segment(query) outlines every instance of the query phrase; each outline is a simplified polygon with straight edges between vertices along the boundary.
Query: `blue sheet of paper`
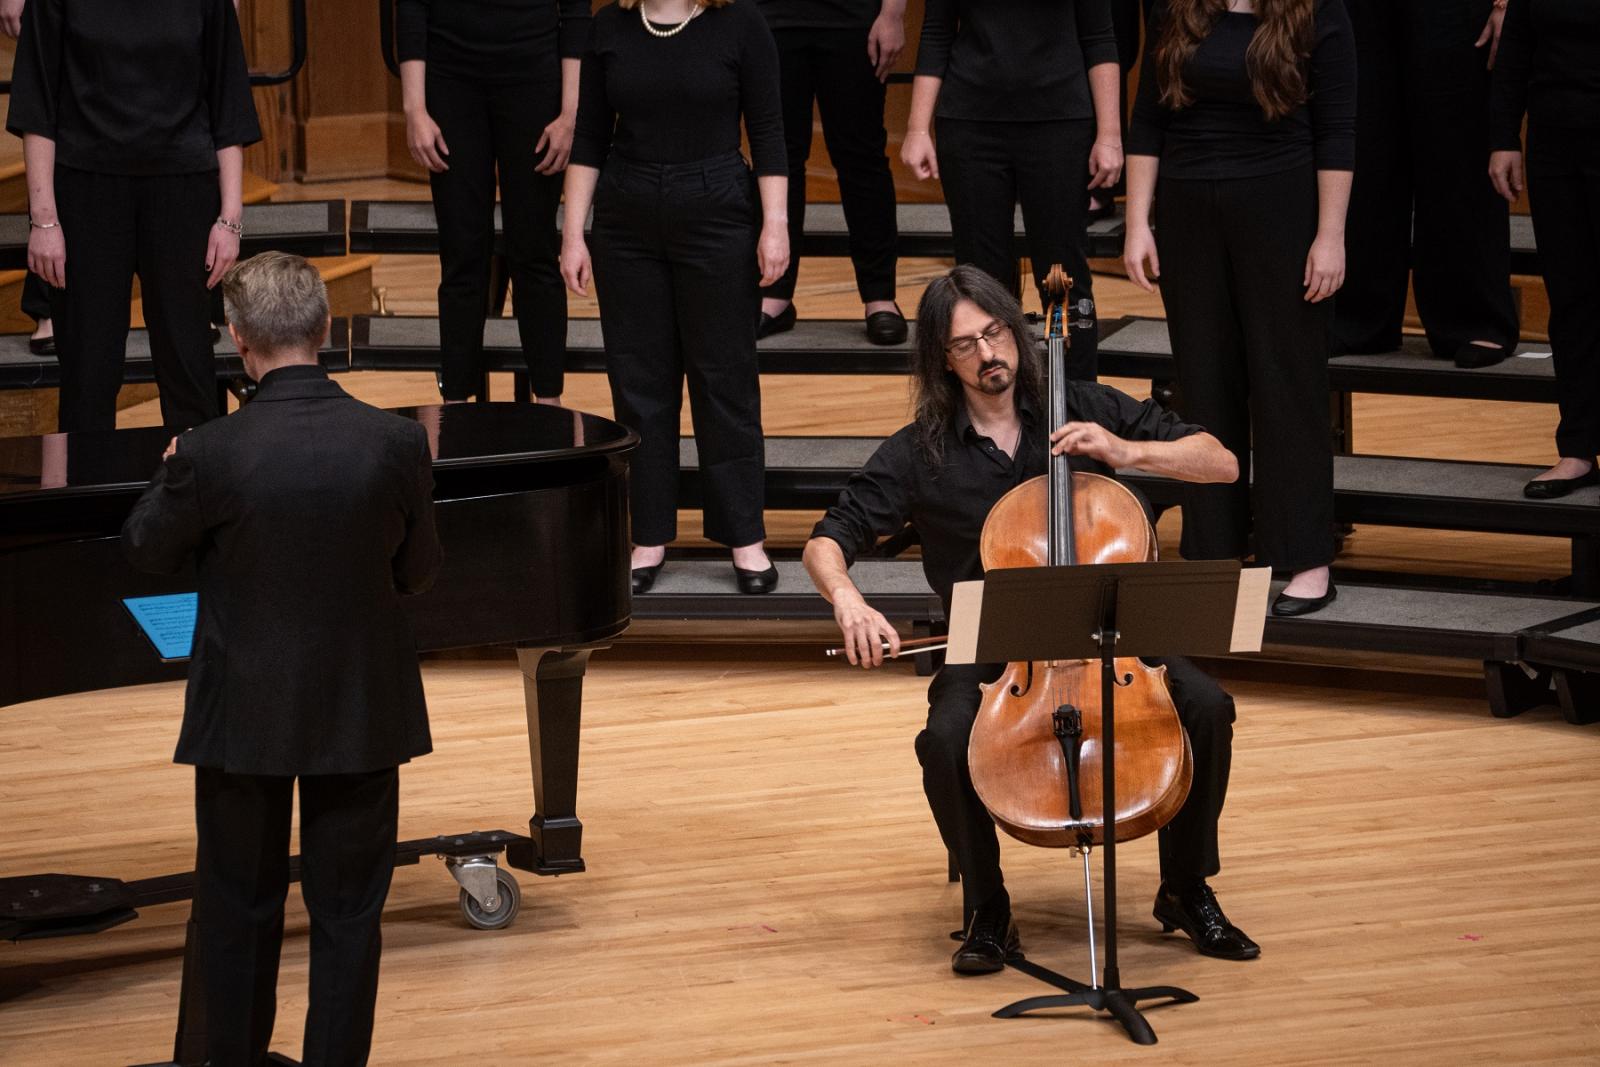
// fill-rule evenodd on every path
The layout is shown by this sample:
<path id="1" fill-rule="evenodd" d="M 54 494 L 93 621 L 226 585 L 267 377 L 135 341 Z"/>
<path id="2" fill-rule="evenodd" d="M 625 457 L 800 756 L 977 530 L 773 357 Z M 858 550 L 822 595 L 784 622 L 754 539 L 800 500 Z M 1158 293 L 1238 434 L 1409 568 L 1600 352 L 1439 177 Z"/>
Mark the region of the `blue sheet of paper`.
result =
<path id="1" fill-rule="evenodd" d="M 154 647 L 163 663 L 189 659 L 191 652 L 197 614 L 198 594 L 192 592 L 122 599 L 124 605 Z"/>

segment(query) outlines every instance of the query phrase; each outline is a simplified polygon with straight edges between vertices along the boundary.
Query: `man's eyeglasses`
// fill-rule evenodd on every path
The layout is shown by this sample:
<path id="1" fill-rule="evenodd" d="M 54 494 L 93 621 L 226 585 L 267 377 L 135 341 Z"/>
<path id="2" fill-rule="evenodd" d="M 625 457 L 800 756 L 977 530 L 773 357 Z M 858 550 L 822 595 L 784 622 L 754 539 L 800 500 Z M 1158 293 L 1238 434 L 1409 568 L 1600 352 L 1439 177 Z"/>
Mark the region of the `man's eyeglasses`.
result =
<path id="1" fill-rule="evenodd" d="M 976 355 L 980 338 L 991 350 L 999 346 L 1000 342 L 1011 340 L 1011 327 L 1002 321 L 996 321 L 975 336 L 953 338 L 945 347 L 946 354 L 957 360 L 964 361 Z"/>

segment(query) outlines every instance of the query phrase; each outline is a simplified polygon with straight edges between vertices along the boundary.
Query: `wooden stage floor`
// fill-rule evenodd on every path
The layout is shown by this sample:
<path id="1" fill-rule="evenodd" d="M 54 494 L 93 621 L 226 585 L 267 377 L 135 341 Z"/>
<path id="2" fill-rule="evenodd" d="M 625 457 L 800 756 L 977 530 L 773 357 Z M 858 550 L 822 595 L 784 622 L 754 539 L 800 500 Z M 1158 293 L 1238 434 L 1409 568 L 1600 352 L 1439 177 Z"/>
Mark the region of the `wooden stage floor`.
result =
<path id="1" fill-rule="evenodd" d="M 523 876 L 524 911 L 511 929 L 486 934 L 464 927 L 454 885 L 438 862 L 398 869 L 388 910 L 374 1064 L 635 1064 L 1093 1062 L 1247 1063 L 1594 1063 L 1600 1055 L 1600 857 L 1594 849 L 1600 733 L 1567 725 L 1548 709 L 1511 722 L 1490 719 L 1479 699 L 1233 682 L 1240 712 L 1218 890 L 1231 916 L 1265 947 L 1252 964 L 1206 960 L 1154 924 L 1147 910 L 1157 882 L 1153 837 L 1124 847 L 1121 895 L 1124 979 L 1187 985 L 1201 1002 L 1152 1013 L 1161 1044 L 1146 1052 L 1082 1012 L 1031 1021 L 994 1021 L 991 1009 L 1043 989 L 1019 974 L 960 980 L 947 969 L 960 903 L 923 798 L 911 741 L 922 720 L 924 683 L 904 665 L 867 675 L 818 661 L 814 650 L 720 649 L 696 658 L 638 647 L 595 655 L 587 687 L 579 806 L 589 872 L 553 880 Z M 5 813 L 3 875 L 59 870 L 133 878 L 184 869 L 192 862 L 191 774 L 170 764 L 182 688 L 168 684 L 38 702 L 0 711 L 0 807 Z M 0 1064 L 122 1064 L 155 1059 L 171 1050 L 186 904 L 169 904 L 107 934 L 0 947 Z M 425 671 L 437 749 L 402 772 L 402 837 L 518 825 L 531 808 L 519 673 L 510 659 L 430 660 Z M 1046 966 L 1083 973 L 1082 886 L 1069 854 L 1006 843 L 1004 855 L 1026 949 Z M 291 892 L 276 1048 L 297 1053 L 305 1001 L 307 926 L 296 890 Z"/>

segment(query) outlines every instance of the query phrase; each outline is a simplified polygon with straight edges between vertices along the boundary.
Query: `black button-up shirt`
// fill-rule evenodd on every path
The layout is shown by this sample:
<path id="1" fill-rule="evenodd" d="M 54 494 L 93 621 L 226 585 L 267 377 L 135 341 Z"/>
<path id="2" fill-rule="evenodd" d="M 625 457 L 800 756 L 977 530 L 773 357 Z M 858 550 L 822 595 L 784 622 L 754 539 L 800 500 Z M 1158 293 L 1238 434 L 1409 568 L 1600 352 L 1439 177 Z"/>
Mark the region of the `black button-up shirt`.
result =
<path id="1" fill-rule="evenodd" d="M 963 404 L 947 432 L 942 465 L 935 468 L 918 445 L 916 424 L 908 425 L 886 440 L 847 485 L 839 500 L 815 527 L 811 535 L 836 541 L 849 564 L 883 537 L 898 532 L 909 522 L 920 535 L 925 576 L 948 614 L 953 583 L 983 577 L 978 545 L 983 525 L 994 503 L 1015 485 L 1048 472 L 1049 446 L 1047 421 L 1019 391 L 1017 407 L 1023 424 L 1014 459 L 975 429 Z M 1140 402 L 1103 384 L 1069 381 L 1066 407 L 1070 421 L 1095 422 L 1123 439 L 1138 441 L 1173 441 L 1203 431 L 1202 427 L 1186 423 L 1153 401 Z M 1070 457 L 1071 469 L 1112 475 L 1108 467 L 1085 456 Z"/>
<path id="2" fill-rule="evenodd" d="M 132 3 L 127 0 L 27 0 L 16 54 L 7 129 L 19 137 L 30 132 L 56 141 L 56 164 L 104 174 L 151 175 L 217 171 L 216 151 L 225 147 L 255 143 L 261 135 L 251 94 L 239 26 L 231 0 L 196 0 Z"/>

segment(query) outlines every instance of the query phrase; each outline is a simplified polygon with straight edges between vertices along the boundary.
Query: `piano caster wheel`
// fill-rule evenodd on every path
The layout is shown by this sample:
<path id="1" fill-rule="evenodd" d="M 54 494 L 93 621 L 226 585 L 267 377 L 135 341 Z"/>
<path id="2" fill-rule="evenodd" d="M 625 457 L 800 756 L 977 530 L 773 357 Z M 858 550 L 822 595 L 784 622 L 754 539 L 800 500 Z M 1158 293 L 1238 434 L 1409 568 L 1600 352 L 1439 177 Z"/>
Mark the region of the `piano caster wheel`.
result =
<path id="1" fill-rule="evenodd" d="M 460 889 L 459 902 L 463 916 L 468 924 L 479 930 L 493 930 L 505 928 L 513 922 L 520 909 L 520 888 L 515 878 L 507 871 L 496 869 L 494 873 L 495 893 L 487 908 L 465 888 Z"/>

